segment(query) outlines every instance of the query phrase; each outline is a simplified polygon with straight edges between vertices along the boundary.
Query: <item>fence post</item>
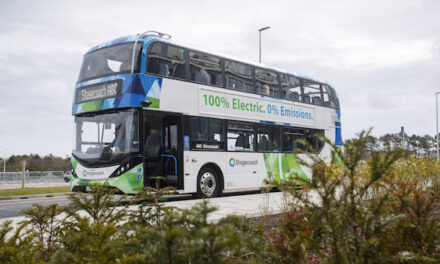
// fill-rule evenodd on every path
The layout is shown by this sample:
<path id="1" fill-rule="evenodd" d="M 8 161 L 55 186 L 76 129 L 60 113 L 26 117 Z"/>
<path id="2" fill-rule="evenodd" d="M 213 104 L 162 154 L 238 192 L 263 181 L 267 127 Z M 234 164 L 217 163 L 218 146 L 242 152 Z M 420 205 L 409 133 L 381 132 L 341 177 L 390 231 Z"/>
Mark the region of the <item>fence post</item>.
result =
<path id="1" fill-rule="evenodd" d="M 22 160 L 22 189 L 24 189 L 25 183 L 25 177 L 26 169 L 25 171 L 26 167 L 26 160 Z"/>

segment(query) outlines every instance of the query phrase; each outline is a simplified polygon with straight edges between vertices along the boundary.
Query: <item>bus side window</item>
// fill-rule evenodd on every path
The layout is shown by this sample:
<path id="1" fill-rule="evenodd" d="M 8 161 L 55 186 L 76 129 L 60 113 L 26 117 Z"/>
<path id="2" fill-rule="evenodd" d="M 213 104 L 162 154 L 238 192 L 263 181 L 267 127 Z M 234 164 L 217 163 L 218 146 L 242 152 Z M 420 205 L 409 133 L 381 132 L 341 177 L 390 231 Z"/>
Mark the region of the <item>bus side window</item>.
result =
<path id="1" fill-rule="evenodd" d="M 189 117 L 185 119 L 186 135 L 190 135 L 190 149 L 219 150 L 224 150 L 224 138 L 223 121 L 218 119 L 195 117 Z"/>
<path id="2" fill-rule="evenodd" d="M 179 47 L 174 46 L 165 44 L 160 42 L 154 42 L 148 52 L 147 72 L 159 75 L 165 77 L 172 77 L 180 79 L 185 79 L 185 70 L 184 49 Z"/>
<path id="3" fill-rule="evenodd" d="M 306 150 L 306 146 L 301 142 L 297 140 L 304 140 L 305 136 L 304 129 L 294 128 L 286 128 L 284 129 L 283 130 L 283 151 L 286 152 L 294 152 L 297 148 L 299 149 Z"/>
<path id="4" fill-rule="evenodd" d="M 225 60 L 225 77 L 226 85 L 225 83 L 226 88 L 247 92 L 253 92 L 252 79 L 252 66 L 245 64 L 227 60 Z"/>
<path id="5" fill-rule="evenodd" d="M 227 137 L 228 151 L 255 151 L 254 142 L 254 126 L 252 125 L 242 123 L 230 122 L 228 125 Z"/>
<path id="6" fill-rule="evenodd" d="M 198 83 L 209 84 L 219 86 L 221 86 L 221 70 L 220 59 L 216 57 L 210 55 L 199 53 L 192 51 L 191 50 L 189 54 L 190 58 L 190 80 L 194 81 Z"/>
<path id="7" fill-rule="evenodd" d="M 325 106 L 335 108 L 339 107 L 338 106 L 338 101 L 334 92 L 328 85 L 323 85 L 323 93 L 324 99 L 323 97 L 324 105 Z"/>
<path id="8" fill-rule="evenodd" d="M 228 130 L 228 150 L 231 151 L 253 151 L 255 150 L 254 145 L 254 136 L 253 132 L 245 131 Z"/>
<path id="9" fill-rule="evenodd" d="M 257 136 L 258 150 L 260 152 L 277 152 L 281 151 L 280 146 L 280 128 L 275 126 L 260 126 L 258 132 Z"/>
<path id="10" fill-rule="evenodd" d="M 179 47 L 172 46 L 170 45 L 167 50 L 167 57 L 169 61 L 170 76 L 176 78 L 181 79 L 185 79 L 185 66 L 184 53 L 184 49 Z"/>
<path id="11" fill-rule="evenodd" d="M 305 134 L 305 138 L 309 145 L 306 150 L 307 151 L 311 153 L 319 153 L 323 146 L 324 146 L 324 142 L 320 139 L 319 139 L 318 135 L 324 135 L 324 133 L 322 130 L 314 129 L 306 129 Z"/>
<path id="12" fill-rule="evenodd" d="M 281 74 L 281 98 L 293 101 L 301 101 L 302 96 L 301 95 L 301 90 L 300 79 L 294 76 L 290 76 L 283 74 Z"/>
<path id="13" fill-rule="evenodd" d="M 256 92 L 263 95 L 275 97 L 279 97 L 279 87 L 277 73 L 274 72 L 261 69 L 256 69 L 255 72 L 255 76 Z"/>
<path id="14" fill-rule="evenodd" d="M 306 80 L 304 80 L 304 95 L 303 99 L 305 103 L 311 103 L 317 105 L 322 105 L 321 92 L 320 84 L 312 81 Z"/>
<path id="15" fill-rule="evenodd" d="M 162 55 L 162 50 L 165 48 L 163 44 L 159 42 L 154 42 L 156 43 L 153 43 L 150 49 L 149 48 L 147 63 L 147 72 L 160 75 L 164 75 L 165 65 L 166 67 L 166 62 Z"/>

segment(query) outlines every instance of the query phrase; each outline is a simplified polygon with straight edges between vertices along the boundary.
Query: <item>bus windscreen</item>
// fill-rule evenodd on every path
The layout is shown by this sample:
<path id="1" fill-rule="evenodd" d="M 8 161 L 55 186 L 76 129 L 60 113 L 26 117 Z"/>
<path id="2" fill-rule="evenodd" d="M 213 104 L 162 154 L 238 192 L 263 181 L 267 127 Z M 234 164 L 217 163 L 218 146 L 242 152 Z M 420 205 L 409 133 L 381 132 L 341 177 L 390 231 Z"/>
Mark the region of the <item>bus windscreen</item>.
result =
<path id="1" fill-rule="evenodd" d="M 73 154 L 79 159 L 85 162 L 104 162 L 108 163 L 121 158 L 130 153 L 135 153 L 139 151 L 138 115 L 136 111 L 132 110 L 121 111 L 97 115 L 77 116 L 75 119 L 75 128 L 74 147 Z"/>
<path id="2" fill-rule="evenodd" d="M 121 44 L 103 48 L 92 52 L 85 55 L 83 61 L 78 79 L 78 82 L 115 74 L 124 73 L 131 73 L 133 50 L 134 43 L 129 43 Z M 134 72 L 139 72 L 140 58 L 142 45 L 138 42 L 135 54 Z"/>

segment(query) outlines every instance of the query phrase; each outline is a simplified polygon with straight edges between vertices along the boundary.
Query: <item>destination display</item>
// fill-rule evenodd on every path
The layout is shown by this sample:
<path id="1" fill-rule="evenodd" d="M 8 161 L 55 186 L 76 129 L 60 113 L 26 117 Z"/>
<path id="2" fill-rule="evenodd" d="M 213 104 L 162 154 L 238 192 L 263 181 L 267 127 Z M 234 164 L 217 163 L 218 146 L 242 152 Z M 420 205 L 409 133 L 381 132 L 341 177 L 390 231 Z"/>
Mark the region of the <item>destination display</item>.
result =
<path id="1" fill-rule="evenodd" d="M 284 103 L 280 101 L 271 100 L 263 97 L 259 98 L 243 96 L 226 92 L 218 92 L 201 88 L 199 91 L 199 109 L 200 113 L 227 116 L 253 119 L 255 120 L 294 124 L 310 125 L 315 126 L 315 109 L 311 107 L 301 106 L 295 103 Z"/>
<path id="2" fill-rule="evenodd" d="M 111 81 L 82 87 L 77 90 L 76 98 L 75 102 L 77 104 L 89 101 L 99 100 L 101 99 L 112 98 L 121 96 L 122 84 L 122 80 Z"/>

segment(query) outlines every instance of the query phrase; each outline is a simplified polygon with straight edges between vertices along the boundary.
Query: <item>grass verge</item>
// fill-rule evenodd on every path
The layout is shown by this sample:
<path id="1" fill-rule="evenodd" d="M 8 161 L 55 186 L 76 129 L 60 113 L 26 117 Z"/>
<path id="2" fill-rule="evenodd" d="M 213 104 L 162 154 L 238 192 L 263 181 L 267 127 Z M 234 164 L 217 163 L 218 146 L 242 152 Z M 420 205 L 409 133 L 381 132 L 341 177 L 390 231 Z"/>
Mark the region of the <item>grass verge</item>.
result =
<path id="1" fill-rule="evenodd" d="M 60 193 L 67 192 L 71 191 L 69 186 L 65 186 L 63 187 L 52 187 L 34 188 L 16 189 L 0 190 L 0 196 L 9 196 L 26 195 L 43 194 Z"/>

